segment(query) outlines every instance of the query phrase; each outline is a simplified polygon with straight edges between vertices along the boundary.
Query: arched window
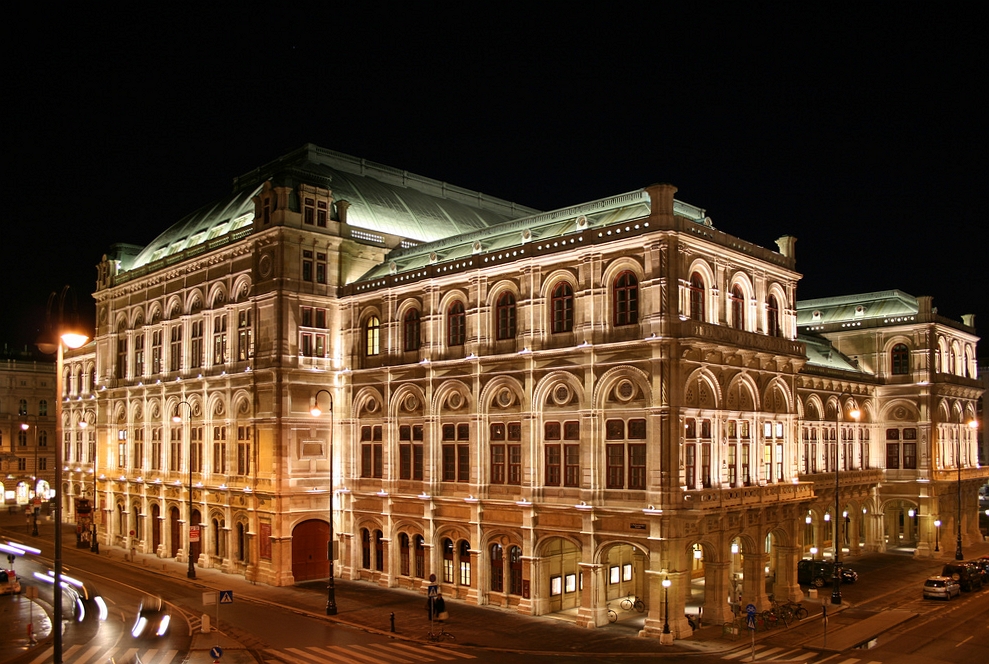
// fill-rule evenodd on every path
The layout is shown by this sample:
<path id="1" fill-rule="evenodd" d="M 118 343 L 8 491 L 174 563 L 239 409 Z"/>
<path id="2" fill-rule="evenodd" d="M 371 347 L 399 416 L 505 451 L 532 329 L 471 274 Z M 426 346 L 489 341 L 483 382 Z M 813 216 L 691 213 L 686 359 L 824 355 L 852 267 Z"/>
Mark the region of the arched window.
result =
<path id="1" fill-rule="evenodd" d="M 458 546 L 459 568 L 459 585 L 464 586 L 472 586 L 471 573 L 471 568 L 470 545 L 467 540 L 461 540 Z"/>
<path id="2" fill-rule="evenodd" d="M 420 535 L 416 535 L 414 538 L 414 563 L 415 561 L 414 576 L 417 578 L 425 578 L 425 555 L 424 538 Z"/>
<path id="3" fill-rule="evenodd" d="M 370 532 L 367 528 L 361 530 L 362 569 L 371 569 L 371 555 Z"/>
<path id="4" fill-rule="evenodd" d="M 613 326 L 619 326 L 637 324 L 638 320 L 638 286 L 636 276 L 631 271 L 625 271 L 616 276 L 613 287 Z"/>
<path id="5" fill-rule="evenodd" d="M 509 547 L 509 594 L 518 595 L 522 595 L 522 551 L 520 547 L 516 546 Z"/>
<path id="6" fill-rule="evenodd" d="M 246 554 L 246 529 L 244 523 L 238 523 L 236 530 L 237 543 L 236 544 L 237 548 L 236 553 L 237 560 L 241 562 L 246 562 L 247 555 Z"/>
<path id="7" fill-rule="evenodd" d="M 910 354 L 908 347 L 904 344 L 900 343 L 895 345 L 892 349 L 891 354 L 891 370 L 893 375 L 904 375 L 909 374 L 910 370 L 909 362 Z"/>
<path id="8" fill-rule="evenodd" d="M 688 287 L 689 293 L 690 306 L 689 317 L 694 320 L 705 321 L 704 309 L 705 305 L 705 286 L 702 278 L 699 273 L 695 272 L 690 276 L 690 282 Z"/>
<path id="9" fill-rule="evenodd" d="M 461 346 L 465 344 L 466 328 L 466 318 L 464 306 L 462 302 L 456 300 L 449 308 L 447 314 L 447 342 L 448 346 Z"/>
<path id="10" fill-rule="evenodd" d="M 374 356 L 379 354 L 380 350 L 380 319 L 375 316 L 371 316 L 367 321 L 365 327 L 366 339 L 365 354 L 368 356 Z"/>
<path id="11" fill-rule="evenodd" d="M 504 592 L 504 563 L 502 546 L 497 543 L 491 545 L 490 554 L 490 565 L 491 591 L 496 592 Z"/>
<path id="12" fill-rule="evenodd" d="M 405 314 L 403 325 L 404 351 L 418 351 L 421 345 L 420 332 L 420 313 L 418 309 L 411 309 Z"/>
<path id="13" fill-rule="evenodd" d="M 569 283 L 565 282 L 561 282 L 554 289 L 551 296 L 552 316 L 552 322 L 551 329 L 553 333 L 571 332 L 573 328 L 573 291 Z"/>
<path id="14" fill-rule="evenodd" d="M 502 340 L 513 339 L 516 333 L 516 301 L 513 293 L 507 291 L 498 297 L 496 308 L 497 322 L 497 339 Z"/>
<path id="15" fill-rule="evenodd" d="M 444 583 L 454 583 L 454 548 L 452 540 L 448 538 L 444 538 L 442 542 L 443 570 L 442 579 Z"/>
<path id="16" fill-rule="evenodd" d="M 383 534 L 381 530 L 376 530 L 374 534 L 375 540 L 375 570 L 380 571 L 384 571 L 384 547 Z"/>
<path id="17" fill-rule="evenodd" d="M 744 309 L 744 296 L 740 287 L 736 284 L 731 290 L 729 297 L 731 305 L 731 325 L 734 329 L 745 330 Z"/>
<path id="18" fill-rule="evenodd" d="M 401 533 L 399 537 L 400 561 L 400 575 L 405 576 L 410 576 L 410 541 L 408 535 L 405 533 Z"/>
<path id="19" fill-rule="evenodd" d="M 779 318 L 779 307 L 775 296 L 770 295 L 767 300 L 767 306 L 766 310 L 767 320 L 767 334 L 770 336 L 781 336 L 781 330 Z"/>

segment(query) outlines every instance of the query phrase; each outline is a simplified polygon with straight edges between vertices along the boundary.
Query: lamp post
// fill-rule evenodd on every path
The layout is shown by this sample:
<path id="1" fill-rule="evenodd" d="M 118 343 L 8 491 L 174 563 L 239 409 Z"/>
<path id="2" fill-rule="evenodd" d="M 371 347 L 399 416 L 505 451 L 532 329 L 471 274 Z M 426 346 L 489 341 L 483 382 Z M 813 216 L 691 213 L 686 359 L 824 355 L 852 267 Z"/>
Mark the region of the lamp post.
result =
<path id="1" fill-rule="evenodd" d="M 97 460 L 98 454 L 94 444 L 91 461 L 93 477 L 93 503 L 91 509 L 92 529 L 90 551 L 97 554 L 100 552 L 98 538 L 98 532 L 96 519 L 99 512 L 98 507 L 97 468 Z"/>
<path id="2" fill-rule="evenodd" d="M 835 501 L 834 518 L 832 519 L 834 552 L 833 586 L 831 598 L 831 604 L 838 605 L 842 603 L 840 586 L 841 580 L 841 546 L 839 540 L 839 517 L 841 513 L 840 502 L 839 461 L 841 440 L 840 425 L 843 420 L 844 411 L 842 404 L 842 397 L 847 396 L 851 397 L 851 393 L 843 393 L 839 396 L 836 406 L 836 422 L 834 463 L 835 467 Z M 861 412 L 854 407 L 848 414 L 857 422 Z"/>
<path id="3" fill-rule="evenodd" d="M 32 478 L 33 484 L 31 494 L 31 511 L 33 519 L 31 536 L 35 537 L 39 536 L 38 525 L 38 516 L 37 507 L 35 504 L 37 497 L 38 475 L 38 443 L 37 426 L 35 433 L 34 458 L 34 474 Z M 26 433 L 31 426 L 25 422 L 20 424 L 21 430 Z"/>
<path id="4" fill-rule="evenodd" d="M 664 589 L 664 621 L 663 634 L 670 634 L 669 619 L 668 593 L 672 582 L 669 580 L 668 575 L 662 580 L 662 585 Z"/>
<path id="5" fill-rule="evenodd" d="M 39 350 L 46 354 L 56 353 L 56 382 L 55 425 L 56 429 L 54 491 L 55 496 L 54 517 L 53 604 L 53 664 L 62 664 L 62 506 L 63 498 L 62 475 L 62 454 L 63 372 L 64 364 L 63 347 L 74 349 L 80 347 L 88 341 L 88 336 L 66 326 L 64 319 L 64 307 L 70 288 L 66 284 L 59 293 L 51 292 L 47 304 L 47 313 L 49 332 L 51 332 L 53 308 L 57 302 L 57 321 L 54 338 L 44 338 L 37 343 Z"/>
<path id="6" fill-rule="evenodd" d="M 334 564 L 335 551 L 334 540 L 334 487 L 333 470 L 334 466 L 333 449 L 333 400 L 332 395 L 327 389 L 320 389 L 315 394 L 310 412 L 313 417 L 321 417 L 322 411 L 317 403 L 320 394 L 325 393 L 329 400 L 330 425 L 328 441 L 329 471 L 329 538 L 327 554 L 329 561 L 329 574 L 327 592 L 326 615 L 337 615 L 337 607 L 335 599 Z"/>
<path id="7" fill-rule="evenodd" d="M 936 538 L 935 547 L 935 552 L 939 552 L 939 532 L 941 525 L 940 519 L 936 519 L 934 522 Z"/>
<path id="8" fill-rule="evenodd" d="M 189 487 L 188 492 L 188 512 L 189 526 L 187 546 L 187 552 L 188 564 L 187 577 L 190 579 L 196 579 L 196 573 L 194 564 L 192 551 L 193 515 L 193 488 L 192 463 L 193 459 L 192 442 L 190 437 L 189 443 L 188 466 Z M 179 413 L 179 406 L 184 405 L 188 408 L 190 423 L 192 414 L 192 407 L 189 402 L 183 400 L 178 403 L 176 407 L 176 414 L 172 417 L 174 423 L 181 423 L 182 419 Z"/>

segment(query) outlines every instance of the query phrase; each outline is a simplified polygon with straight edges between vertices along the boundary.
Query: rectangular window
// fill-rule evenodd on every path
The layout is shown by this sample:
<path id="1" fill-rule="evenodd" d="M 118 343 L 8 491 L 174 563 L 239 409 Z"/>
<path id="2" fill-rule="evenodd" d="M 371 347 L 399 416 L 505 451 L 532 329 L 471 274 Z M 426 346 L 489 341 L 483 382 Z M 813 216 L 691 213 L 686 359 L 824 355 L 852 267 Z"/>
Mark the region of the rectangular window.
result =
<path id="1" fill-rule="evenodd" d="M 238 361 L 245 361 L 253 356 L 253 340 L 252 313 L 252 309 L 246 309 L 238 312 L 238 328 L 237 357 Z"/>
<path id="2" fill-rule="evenodd" d="M 633 490 L 644 490 L 646 487 L 646 444 L 628 444 L 628 489 Z"/>
<path id="3" fill-rule="evenodd" d="M 137 428 L 134 432 L 133 463 L 133 468 L 136 470 L 143 470 L 144 466 L 144 428 Z"/>
<path id="4" fill-rule="evenodd" d="M 322 284 L 327 284 L 327 253 L 316 253 L 316 282 Z"/>
<path id="5" fill-rule="evenodd" d="M 118 468 L 122 469 L 126 468 L 127 456 L 127 446 L 126 442 L 118 442 L 118 447 L 117 462 Z"/>
<path id="6" fill-rule="evenodd" d="M 442 425 L 442 441 L 443 481 L 470 482 L 469 450 L 470 428 L 469 422 L 456 424 L 448 423 Z"/>
<path id="7" fill-rule="evenodd" d="M 191 368 L 199 368 L 203 366 L 204 358 L 204 345 L 203 341 L 204 331 L 204 321 L 199 320 L 191 322 L 190 331 L 190 355 L 189 359 Z"/>
<path id="8" fill-rule="evenodd" d="M 370 478 L 381 478 L 383 474 L 383 460 L 382 425 L 362 426 L 361 431 L 361 477 Z"/>
<path id="9" fill-rule="evenodd" d="M 916 469 L 916 443 L 910 442 L 903 442 L 903 469 Z"/>
<path id="10" fill-rule="evenodd" d="M 422 480 L 423 463 L 423 425 L 401 425 L 399 429 L 399 463 L 400 467 L 399 478 L 406 480 Z"/>
<path id="11" fill-rule="evenodd" d="M 576 444 L 568 444 L 564 446 L 564 486 L 571 487 L 580 487 L 580 446 Z"/>
<path id="12" fill-rule="evenodd" d="M 140 377 L 144 375 L 144 347 L 145 339 L 142 331 L 138 331 L 134 337 L 134 377 Z"/>
<path id="13" fill-rule="evenodd" d="M 696 446 L 693 444 L 687 444 L 685 447 L 685 484 L 687 489 L 691 490 L 695 488 L 696 469 Z"/>
<path id="14" fill-rule="evenodd" d="M 784 477 L 784 463 L 783 444 L 777 444 L 775 449 L 776 479 L 777 482 L 782 482 Z"/>
<path id="15" fill-rule="evenodd" d="M 308 197 L 304 198 L 303 213 L 303 222 L 307 225 L 314 225 L 315 217 L 315 199 Z"/>
<path id="16" fill-rule="evenodd" d="M 168 470 L 171 472 L 178 472 L 182 470 L 182 440 L 181 442 L 182 431 L 181 427 L 175 427 L 171 429 L 170 437 L 169 456 L 169 466 Z"/>
<path id="17" fill-rule="evenodd" d="M 727 465 L 728 475 L 727 479 L 729 486 L 736 486 L 737 478 L 737 449 L 735 445 L 729 445 L 727 449 Z"/>
<path id="18" fill-rule="evenodd" d="M 182 326 L 179 324 L 173 326 L 170 331 L 169 368 L 173 372 L 181 371 L 182 348 Z"/>
<path id="19" fill-rule="evenodd" d="M 161 373 L 163 369 L 163 330 L 157 329 L 152 332 L 151 361 L 151 373 L 156 374 Z"/>
<path id="20" fill-rule="evenodd" d="M 886 469 L 900 469 L 899 460 L 900 448 L 899 443 L 886 443 Z"/>
<path id="21" fill-rule="evenodd" d="M 118 338 L 117 343 L 117 360 L 115 368 L 115 378 L 122 379 L 126 378 L 127 360 L 127 342 L 126 338 Z"/>
<path id="22" fill-rule="evenodd" d="M 215 426 L 213 429 L 213 463 L 212 472 L 220 474 L 227 474 L 226 440 L 226 426 Z"/>
<path id="23" fill-rule="evenodd" d="M 741 479 L 745 486 L 751 484 L 750 465 L 750 444 L 743 444 L 742 449 L 741 464 L 742 462 Z"/>
<path id="24" fill-rule="evenodd" d="M 237 465 L 237 474 L 241 476 L 246 476 L 250 474 L 251 464 L 251 428 L 248 426 L 238 426 Z"/>
<path id="25" fill-rule="evenodd" d="M 549 444 L 544 446 L 545 452 L 545 484 L 548 486 L 560 486 L 562 479 L 562 449 L 560 444 Z"/>
<path id="26" fill-rule="evenodd" d="M 302 280 L 308 282 L 313 281 L 313 252 L 310 250 L 303 250 L 302 271 Z"/>
<path id="27" fill-rule="evenodd" d="M 213 365 L 224 364 L 227 360 L 226 329 L 227 323 L 226 316 L 219 316 L 213 320 L 214 331 L 213 340 Z"/>
<path id="28" fill-rule="evenodd" d="M 151 454 L 150 464 L 152 470 L 159 471 L 162 469 L 162 453 L 161 428 L 157 428 L 152 429 Z"/>
<path id="29" fill-rule="evenodd" d="M 328 210 L 327 201 L 318 201 L 317 203 L 316 226 L 325 228 L 327 226 Z"/>
<path id="30" fill-rule="evenodd" d="M 190 460 L 192 472 L 203 472 L 203 427 L 192 427 L 190 430 Z"/>
<path id="31" fill-rule="evenodd" d="M 700 445 L 701 455 L 701 484 L 703 488 L 710 488 L 712 484 L 711 479 L 711 445 L 706 443 Z"/>
<path id="32" fill-rule="evenodd" d="M 625 448 L 624 444 L 608 444 L 606 447 L 606 472 L 607 488 L 612 489 L 621 489 L 625 488 L 624 481 L 624 467 L 625 463 L 624 454 Z"/>
<path id="33" fill-rule="evenodd" d="M 767 443 L 764 447 L 764 477 L 767 482 L 773 482 L 772 453 L 772 445 Z"/>

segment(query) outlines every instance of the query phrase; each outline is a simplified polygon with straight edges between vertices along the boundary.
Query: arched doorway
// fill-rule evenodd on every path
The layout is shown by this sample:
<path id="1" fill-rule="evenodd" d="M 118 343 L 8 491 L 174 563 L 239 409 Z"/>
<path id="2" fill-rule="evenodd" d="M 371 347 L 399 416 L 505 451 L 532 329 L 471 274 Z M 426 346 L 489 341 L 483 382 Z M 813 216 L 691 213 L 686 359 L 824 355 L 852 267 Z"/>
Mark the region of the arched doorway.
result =
<path id="1" fill-rule="evenodd" d="M 151 521 L 150 527 L 152 534 L 152 553 L 158 554 L 161 543 L 161 530 L 160 507 L 157 503 L 152 506 Z"/>
<path id="2" fill-rule="evenodd" d="M 574 542 L 561 538 L 550 538 L 541 547 L 539 566 L 541 570 L 537 591 L 541 607 L 537 614 L 553 613 L 578 608 L 580 604 L 581 574 L 579 567 L 581 552 Z"/>
<path id="3" fill-rule="evenodd" d="M 169 511 L 170 535 L 170 550 L 169 557 L 177 557 L 181 542 L 181 533 L 179 509 L 173 506 Z"/>
<path id="4" fill-rule="evenodd" d="M 329 523 L 319 520 L 307 520 L 296 525 L 292 533 L 292 569 L 295 582 L 313 579 L 328 578 L 329 574 L 329 563 L 327 556 L 329 537 Z"/>

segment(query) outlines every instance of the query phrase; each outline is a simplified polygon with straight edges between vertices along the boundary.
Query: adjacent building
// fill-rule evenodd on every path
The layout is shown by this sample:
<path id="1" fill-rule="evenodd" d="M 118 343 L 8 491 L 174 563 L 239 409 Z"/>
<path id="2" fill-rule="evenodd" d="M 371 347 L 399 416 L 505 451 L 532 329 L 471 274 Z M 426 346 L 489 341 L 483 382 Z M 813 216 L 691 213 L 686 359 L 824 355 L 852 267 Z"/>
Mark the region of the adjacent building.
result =
<path id="1" fill-rule="evenodd" d="M 339 575 L 391 587 L 420 588 L 435 573 L 448 596 L 534 615 L 571 610 L 581 626 L 607 625 L 607 603 L 635 593 L 648 607 L 643 635 L 660 636 L 667 615 L 677 638 L 691 633 L 682 609 L 694 579 L 704 577 L 706 620 L 730 616 L 730 600 L 767 606 L 769 593 L 799 599 L 795 564 L 802 558 L 908 546 L 919 556 L 940 556 L 960 520 L 963 543 L 979 539 L 975 492 L 989 474 L 977 461 L 974 421 L 982 385 L 975 379 L 975 329 L 937 315 L 929 300 L 894 291 L 798 302 L 794 237 L 782 237 L 773 251 L 717 229 L 703 209 L 675 199 L 676 187 L 659 184 L 545 213 L 402 171 L 309 145 L 234 180 L 232 194 L 185 217 L 146 247 L 116 245 L 98 265 L 96 339 L 66 357 L 65 443 L 92 432 L 96 450 L 66 447 L 66 498 L 97 492 L 101 542 L 212 567 L 275 585 L 328 576 L 327 547 L 332 516 Z M 190 521 L 202 537 L 189 541 Z"/>
<path id="2" fill-rule="evenodd" d="M 6 348 L 0 356 L 0 465 L 0 495 L 4 506 L 39 504 L 51 497 L 55 474 L 55 367 L 52 362 L 40 361 L 29 351 L 13 351 Z"/>

